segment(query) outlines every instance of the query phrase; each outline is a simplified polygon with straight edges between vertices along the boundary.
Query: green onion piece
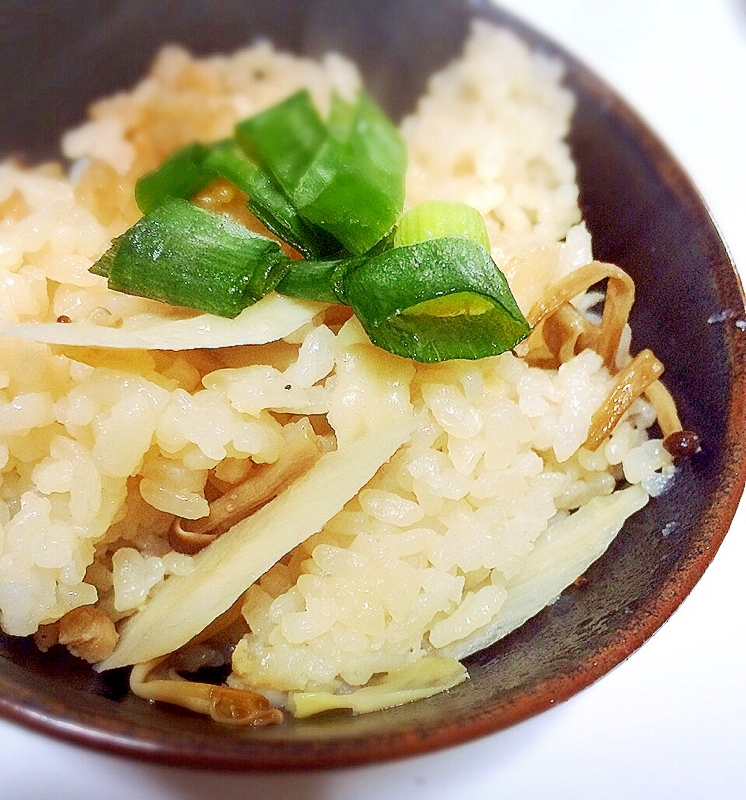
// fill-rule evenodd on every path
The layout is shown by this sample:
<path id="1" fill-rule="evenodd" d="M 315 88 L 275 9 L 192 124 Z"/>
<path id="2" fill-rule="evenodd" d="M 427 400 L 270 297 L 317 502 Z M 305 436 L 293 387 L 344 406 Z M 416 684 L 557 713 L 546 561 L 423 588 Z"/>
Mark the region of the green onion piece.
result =
<path id="1" fill-rule="evenodd" d="M 110 247 L 89 269 L 92 273 L 109 279 L 112 269 L 117 257 L 118 252 L 129 231 L 123 235 L 114 239 Z"/>
<path id="2" fill-rule="evenodd" d="M 300 92 L 279 105 L 240 123 L 236 128 L 236 138 L 243 150 L 268 170 L 304 219 L 330 234 L 355 256 L 366 252 L 393 229 L 403 207 L 406 148 L 396 128 L 368 94 L 361 92 L 354 106 L 337 97 L 333 99 L 328 126 L 322 122 L 307 92 Z"/>
<path id="3" fill-rule="evenodd" d="M 266 169 L 248 157 L 233 140 L 214 145 L 205 156 L 204 166 L 230 181 L 249 197 L 248 207 L 265 226 L 281 239 L 291 245 L 305 256 L 314 257 L 337 254 L 339 246 L 334 239 L 323 231 L 308 224 L 301 218 L 296 209 Z"/>
<path id="4" fill-rule="evenodd" d="M 106 274 L 111 289 L 227 317 L 233 317 L 274 289 L 287 267 L 289 260 L 282 252 L 278 243 L 253 233 L 226 216 L 204 210 L 182 199 L 167 199 L 114 242 L 112 247 L 92 269 L 99 274 Z"/>
<path id="5" fill-rule="evenodd" d="M 302 90 L 276 105 L 238 124 L 235 130 L 236 139 L 244 151 L 252 158 L 266 167 L 288 196 L 292 199 L 295 188 L 323 144 L 328 138 L 328 131 L 320 117 L 307 90 Z"/>
<path id="6" fill-rule="evenodd" d="M 406 148 L 396 128 L 367 93 L 361 91 L 348 140 L 344 143 L 330 135 L 292 193 L 292 198 L 302 216 L 332 234 L 350 253 L 358 255 L 366 252 L 392 230 L 401 213 L 404 197 L 404 180 L 406 168 Z"/>
<path id="7" fill-rule="evenodd" d="M 470 292 L 460 292 L 453 294 L 446 295 L 420 303 L 402 312 L 405 316 L 427 316 L 442 317 L 475 316 L 486 313 L 492 309 L 493 303 L 481 295 Z"/>
<path id="8" fill-rule="evenodd" d="M 517 305 L 506 280 L 482 245 L 462 237 L 444 237 L 386 251 L 347 273 L 343 281 L 344 295 L 373 343 L 394 354 L 428 363 L 452 359 L 476 359 L 501 353 L 512 348 L 531 331 Z"/>
<path id="9" fill-rule="evenodd" d="M 138 206 L 144 214 L 148 214 L 163 202 L 167 197 L 188 199 L 198 191 L 217 177 L 217 174 L 203 163 L 209 148 L 199 143 L 194 143 L 175 152 L 155 170 L 138 179 L 135 189 L 135 198 Z"/>
<path id="10" fill-rule="evenodd" d="M 424 201 L 401 216 L 395 233 L 394 242 L 395 247 L 410 245 L 430 239 L 452 236 L 463 236 L 481 244 L 489 252 L 491 247 L 484 220 L 479 211 L 463 203 L 443 201 Z"/>
<path id="11" fill-rule="evenodd" d="M 356 104 L 345 101 L 336 91 L 332 93 L 329 116 L 327 120 L 327 127 L 329 135 L 341 143 L 348 142 L 355 120 L 356 112 Z"/>
<path id="12" fill-rule="evenodd" d="M 367 257 L 351 257 L 346 259 L 328 260 L 305 260 L 291 261 L 276 288 L 279 293 L 299 299 L 347 304 L 343 288 L 346 275 L 366 262 Z"/>

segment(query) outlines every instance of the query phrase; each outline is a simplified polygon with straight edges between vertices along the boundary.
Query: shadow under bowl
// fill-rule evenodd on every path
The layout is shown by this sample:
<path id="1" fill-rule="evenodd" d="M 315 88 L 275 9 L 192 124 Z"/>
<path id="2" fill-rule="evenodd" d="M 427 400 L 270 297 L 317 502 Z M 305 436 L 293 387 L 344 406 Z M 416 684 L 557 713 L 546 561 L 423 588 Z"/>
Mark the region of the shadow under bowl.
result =
<path id="1" fill-rule="evenodd" d="M 744 317 L 744 299 L 734 267 L 699 194 L 660 141 L 612 90 L 554 43 L 487 3 L 447 0 L 336 4 L 329 2 L 222 2 L 219 14 L 196 0 L 176 5 L 160 0 L 93 3 L 85 0 L 59 13 L 47 12 L 20 16 L 4 46 L 0 83 L 9 90 L 0 124 L 0 151 L 25 153 L 31 160 L 54 155 L 59 131 L 81 121 L 87 102 L 132 84 L 143 73 L 160 43 L 177 40 L 197 53 L 229 51 L 264 34 L 282 48 L 317 55 L 332 48 L 358 60 L 370 89 L 396 118 L 413 107 L 430 73 L 458 54 L 472 17 L 486 18 L 511 28 L 539 50 L 561 59 L 578 102 L 569 140 L 577 163 L 583 213 L 594 238 L 596 258 L 619 264 L 631 274 L 637 286 L 633 350 L 651 346 L 666 366 L 666 382 L 679 403 L 685 426 L 701 433 L 705 451 L 684 464 L 673 487 L 632 519 L 579 586 L 570 586 L 559 600 L 508 637 L 467 660 L 471 680 L 445 694 L 399 708 L 360 717 L 326 716 L 264 729 L 230 729 L 167 707 L 152 706 L 127 693 L 126 675 L 121 670 L 102 677 L 64 653 L 39 654 L 29 641 L 0 636 L 0 713 L 52 735 L 116 753 L 184 766 L 241 769 L 293 769 L 348 765 L 409 755 L 448 746 L 509 726 L 566 699 L 603 675 L 641 645 L 681 603 L 712 559 L 732 520 L 745 481 L 746 336 L 733 322 Z M 14 70 L 17 62 L 27 65 L 23 78 Z M 721 311 L 722 323 L 710 322 Z"/>

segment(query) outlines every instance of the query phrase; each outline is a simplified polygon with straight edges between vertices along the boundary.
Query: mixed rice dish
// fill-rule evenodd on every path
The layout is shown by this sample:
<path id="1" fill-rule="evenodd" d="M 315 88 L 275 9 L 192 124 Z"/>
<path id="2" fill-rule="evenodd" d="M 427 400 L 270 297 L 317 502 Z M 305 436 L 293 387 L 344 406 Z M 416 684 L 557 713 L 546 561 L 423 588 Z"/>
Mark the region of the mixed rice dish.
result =
<path id="1" fill-rule="evenodd" d="M 69 163 L 26 167 L 10 159 L 0 166 L 0 626 L 9 636 L 32 636 L 43 651 L 59 645 L 103 670 L 133 665 L 131 689 L 145 699 L 171 703 L 231 724 L 268 724 L 338 708 L 369 712 L 448 690 L 469 677 L 461 660 L 509 633 L 554 600 L 602 554 L 627 519 L 675 480 L 674 454 L 691 443 L 659 378 L 663 368 L 651 352 L 630 353 L 629 313 L 635 285 L 619 268 L 595 261 L 579 208 L 574 166 L 566 140 L 574 104 L 559 62 L 532 52 L 510 32 L 475 23 L 462 58 L 431 77 L 427 92 L 399 128 L 407 153 L 405 212 L 431 200 L 468 205 L 484 219 L 489 255 L 504 276 L 531 333 L 496 355 L 429 361 L 405 357 L 373 344 L 370 331 L 348 305 L 269 292 L 231 318 L 115 291 L 93 265 L 143 216 L 136 200 L 136 182 L 185 146 L 225 141 L 238 124 L 306 89 L 324 119 L 337 98 L 354 98 L 362 83 L 355 66 L 334 53 L 315 61 L 278 52 L 266 41 L 227 57 L 195 58 L 176 46 L 163 48 L 148 75 L 131 90 L 94 103 L 89 121 L 64 135 L 61 149 Z M 194 206 L 266 233 L 246 209 L 247 195 L 220 178 L 187 197 Z M 203 680 L 204 668 L 224 671 L 220 685 Z"/>

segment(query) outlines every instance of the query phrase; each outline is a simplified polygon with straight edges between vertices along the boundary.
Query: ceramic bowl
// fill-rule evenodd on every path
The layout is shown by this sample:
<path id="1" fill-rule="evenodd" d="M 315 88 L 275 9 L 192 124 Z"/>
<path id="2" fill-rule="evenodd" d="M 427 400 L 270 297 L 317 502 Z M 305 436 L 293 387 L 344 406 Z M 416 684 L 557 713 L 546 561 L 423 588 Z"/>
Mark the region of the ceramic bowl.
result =
<path id="1" fill-rule="evenodd" d="M 621 264 L 634 278 L 638 293 L 632 321 L 635 351 L 650 345 L 665 364 L 668 385 L 678 400 L 686 426 L 701 433 L 704 452 L 684 464 L 673 488 L 634 517 L 583 581 L 509 637 L 467 660 L 471 680 L 445 694 L 395 709 L 360 717 L 330 716 L 261 729 L 230 729 L 170 708 L 151 705 L 128 694 L 123 672 L 102 676 L 61 653 L 39 654 L 28 641 L 0 638 L 0 713 L 48 734 L 111 752 L 173 764 L 231 769 L 292 769 L 347 765 L 398 757 L 449 746 L 509 726 L 572 696 L 626 658 L 660 626 L 688 594 L 713 557 L 728 528 L 744 484 L 746 337 L 733 321 L 744 316 L 743 295 L 731 261 L 699 194 L 661 142 L 614 92 L 574 58 L 525 25 L 488 5 L 473 2 L 398 0 L 351 4 L 291 2 L 168 3 L 164 0 L 126 0 L 122 2 L 78 2 L 57 20 L 47 4 L 31 2 L 4 37 L 0 84 L 4 86 L 5 108 L 0 121 L 0 152 L 24 152 L 32 160 L 55 154 L 58 132 L 81 120 L 88 101 L 132 84 L 143 73 L 159 44 L 177 40 L 198 53 L 229 51 L 261 35 L 290 50 L 317 55 L 333 47 L 359 61 L 370 89 L 396 118 L 412 107 L 431 72 L 457 55 L 472 17 L 485 17 L 512 28 L 536 48 L 561 59 L 578 102 L 569 140 L 578 165 L 582 209 L 594 239 L 597 258 Z"/>

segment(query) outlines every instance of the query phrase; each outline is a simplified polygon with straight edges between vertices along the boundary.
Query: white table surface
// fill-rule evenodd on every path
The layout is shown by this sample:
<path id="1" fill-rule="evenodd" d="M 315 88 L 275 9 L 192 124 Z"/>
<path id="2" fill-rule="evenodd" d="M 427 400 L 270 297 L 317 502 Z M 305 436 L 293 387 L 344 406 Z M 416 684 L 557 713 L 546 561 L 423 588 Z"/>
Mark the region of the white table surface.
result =
<path id="1" fill-rule="evenodd" d="M 345 798 L 543 798 L 746 798 L 746 628 L 741 607 L 746 559 L 746 504 L 742 502 L 733 527 L 710 568 L 680 609 L 643 648 L 601 680 L 566 703 L 509 730 L 440 753 L 367 768 L 282 776 L 214 774 L 149 765 L 110 757 L 59 742 L 0 720 L 0 798 L 97 800 L 189 798 L 281 798 L 285 800 Z M 737 263 L 746 262 L 746 0 L 505 0 L 504 5 L 560 41 L 615 86 L 650 122 L 688 170 L 710 206 Z"/>

